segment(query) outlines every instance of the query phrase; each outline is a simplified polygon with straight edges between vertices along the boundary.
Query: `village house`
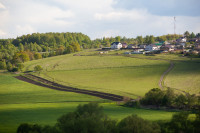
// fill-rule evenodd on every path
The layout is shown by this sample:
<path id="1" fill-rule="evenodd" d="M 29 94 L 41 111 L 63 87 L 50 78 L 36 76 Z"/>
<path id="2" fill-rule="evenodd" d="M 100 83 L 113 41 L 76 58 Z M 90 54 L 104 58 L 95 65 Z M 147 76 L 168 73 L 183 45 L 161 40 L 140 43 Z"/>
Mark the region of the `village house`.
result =
<path id="1" fill-rule="evenodd" d="M 121 49 L 122 47 L 122 43 L 118 42 L 113 42 L 111 45 L 111 49 Z"/>
<path id="2" fill-rule="evenodd" d="M 146 45 L 140 44 L 139 43 L 138 48 L 142 48 L 145 49 Z"/>
<path id="3" fill-rule="evenodd" d="M 130 53 L 135 54 L 143 54 L 144 50 L 143 48 L 134 48 L 134 50 Z"/>
<path id="4" fill-rule="evenodd" d="M 187 39 L 186 37 L 181 37 L 175 41 L 179 43 L 180 42 L 184 43 L 188 40 Z"/>
<path id="5" fill-rule="evenodd" d="M 200 50 L 200 44 L 195 44 L 194 48 Z"/>
<path id="6" fill-rule="evenodd" d="M 159 50 L 159 48 L 154 44 L 149 44 L 151 45 L 148 45 L 145 47 L 145 51 L 150 51 Z"/>
<path id="7" fill-rule="evenodd" d="M 160 51 L 161 50 L 166 52 L 167 51 L 174 51 L 175 45 L 171 45 L 167 44 L 168 45 L 164 45 L 160 47 Z"/>
<path id="8" fill-rule="evenodd" d="M 122 48 L 127 48 L 129 46 L 125 43 L 122 43 Z"/>
<path id="9" fill-rule="evenodd" d="M 127 48 L 132 49 L 133 48 L 137 48 L 137 45 L 133 44 L 129 44 Z"/>

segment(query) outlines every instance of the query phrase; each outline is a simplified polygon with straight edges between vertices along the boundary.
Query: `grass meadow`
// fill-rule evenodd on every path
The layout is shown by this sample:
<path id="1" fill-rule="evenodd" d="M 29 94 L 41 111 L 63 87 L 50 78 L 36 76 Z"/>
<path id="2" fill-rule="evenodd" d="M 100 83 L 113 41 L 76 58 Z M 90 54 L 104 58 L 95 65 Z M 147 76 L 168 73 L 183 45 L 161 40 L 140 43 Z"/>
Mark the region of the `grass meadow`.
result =
<path id="1" fill-rule="evenodd" d="M 169 67 L 169 62 L 161 60 L 150 60 L 145 58 L 172 60 L 175 64 L 174 68 L 165 78 L 164 84 L 170 87 L 189 91 L 195 93 L 199 92 L 200 80 L 200 62 L 196 59 L 191 60 L 187 58 L 174 55 L 157 55 L 155 56 L 131 55 L 140 58 L 133 58 L 121 56 L 116 56 L 116 54 L 123 51 L 112 52 L 105 56 L 103 55 L 97 55 L 98 52 L 91 51 L 91 54 L 97 56 L 73 56 L 73 54 L 64 55 L 26 62 L 24 70 L 33 70 L 34 66 L 41 65 L 44 69 L 40 76 L 67 85 L 85 89 L 103 91 L 130 97 L 135 98 L 138 96 L 142 96 L 150 89 L 158 87 L 158 82 L 162 73 Z M 110 117 L 116 120 L 120 120 L 129 115 L 136 114 L 145 119 L 154 121 L 159 120 L 169 120 L 174 113 L 166 111 L 131 108 L 120 106 L 116 103 L 110 101 L 87 95 L 68 92 L 59 91 L 34 85 L 15 79 L 16 74 L 12 74 L 4 72 L 0 72 L 0 133 L 8 133 L 15 132 L 19 124 L 24 123 L 36 123 L 44 125 L 48 124 L 52 125 L 56 123 L 57 118 L 65 113 L 74 111 L 79 104 L 84 104 L 90 102 L 99 102 L 104 108 L 105 113 Z M 89 51 L 80 54 L 90 55 Z"/>
<path id="2" fill-rule="evenodd" d="M 188 92 L 192 94 L 196 94 L 200 92 L 200 61 L 176 61 L 175 64 L 174 68 L 166 77 L 164 82 L 165 86 L 166 86 Z"/>
<path id="3" fill-rule="evenodd" d="M 67 85 L 84 89 L 94 90 L 112 93 L 115 94 L 119 94 L 123 96 L 127 96 L 129 97 L 136 98 L 136 96 L 143 96 L 149 90 L 153 88 L 158 88 L 158 82 L 162 73 L 168 68 L 169 62 L 166 61 L 156 60 L 140 59 L 121 56 L 81 56 L 63 55 L 58 60 L 56 56 L 56 63 L 54 58 L 50 59 L 46 59 L 28 62 L 26 64 L 26 69 L 33 70 L 34 66 L 38 64 L 42 65 L 45 69 L 45 65 L 48 64 L 45 70 L 40 76 L 41 76 L 50 80 L 54 80 L 59 83 Z"/>
<path id="4" fill-rule="evenodd" d="M 1 73 L 0 76 L 0 119 L 0 133 L 9 133 L 16 132 L 17 127 L 22 123 L 32 123 L 32 124 L 36 123 L 44 125 L 47 124 L 52 125 L 56 123 L 57 118 L 63 114 L 74 111 L 76 107 L 80 104 L 84 104 L 90 102 L 99 102 L 104 108 L 105 113 L 110 117 L 116 120 L 119 120 L 125 117 L 134 113 L 146 119 L 151 120 L 168 120 L 172 117 L 173 112 L 150 110 L 131 108 L 123 107 L 109 101 L 95 97 L 87 95 L 79 94 L 75 93 L 58 91 L 34 85 L 16 79 L 12 76 L 16 76 L 16 75 Z"/>

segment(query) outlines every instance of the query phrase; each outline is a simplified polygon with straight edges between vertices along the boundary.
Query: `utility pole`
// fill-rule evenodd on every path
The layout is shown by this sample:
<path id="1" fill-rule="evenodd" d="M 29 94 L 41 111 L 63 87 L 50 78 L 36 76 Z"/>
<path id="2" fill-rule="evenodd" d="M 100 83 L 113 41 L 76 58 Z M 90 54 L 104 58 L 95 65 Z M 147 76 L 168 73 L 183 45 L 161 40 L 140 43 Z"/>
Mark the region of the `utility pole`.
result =
<path id="1" fill-rule="evenodd" d="M 176 27 L 176 17 L 174 15 L 174 35 L 176 35 L 176 31 L 175 33 Z"/>

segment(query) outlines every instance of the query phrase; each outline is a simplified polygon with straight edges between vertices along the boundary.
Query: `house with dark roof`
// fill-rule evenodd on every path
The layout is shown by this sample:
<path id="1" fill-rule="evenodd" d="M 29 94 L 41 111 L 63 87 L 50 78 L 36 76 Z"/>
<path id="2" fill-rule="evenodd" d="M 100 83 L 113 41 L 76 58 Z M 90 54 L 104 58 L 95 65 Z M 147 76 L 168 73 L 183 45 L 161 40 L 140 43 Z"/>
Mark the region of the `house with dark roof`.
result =
<path id="1" fill-rule="evenodd" d="M 111 49 L 118 49 L 122 48 L 122 43 L 118 42 L 113 42 L 111 45 Z"/>

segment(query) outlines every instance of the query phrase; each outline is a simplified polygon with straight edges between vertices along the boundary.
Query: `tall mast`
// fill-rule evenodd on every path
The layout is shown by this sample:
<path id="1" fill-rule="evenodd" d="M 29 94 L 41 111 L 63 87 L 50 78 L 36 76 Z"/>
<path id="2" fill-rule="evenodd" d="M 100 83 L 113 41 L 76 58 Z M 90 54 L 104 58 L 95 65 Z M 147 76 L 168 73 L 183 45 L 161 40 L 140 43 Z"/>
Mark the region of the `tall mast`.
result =
<path id="1" fill-rule="evenodd" d="M 176 17 L 174 15 L 174 36 L 176 34 L 175 29 L 176 31 Z"/>

